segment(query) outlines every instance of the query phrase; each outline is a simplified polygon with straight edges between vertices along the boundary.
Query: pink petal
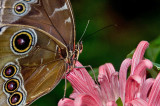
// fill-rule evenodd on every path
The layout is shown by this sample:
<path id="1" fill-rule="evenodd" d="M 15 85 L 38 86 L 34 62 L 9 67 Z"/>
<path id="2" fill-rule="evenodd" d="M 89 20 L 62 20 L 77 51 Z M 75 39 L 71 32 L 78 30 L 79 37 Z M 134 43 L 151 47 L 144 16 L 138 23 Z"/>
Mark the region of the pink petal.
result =
<path id="1" fill-rule="evenodd" d="M 74 106 L 100 106 L 92 96 L 84 94 L 82 94 L 77 97 L 76 98 L 74 102 Z"/>
<path id="2" fill-rule="evenodd" d="M 154 79 L 152 78 L 150 78 L 146 80 L 142 85 L 140 89 L 140 98 L 141 98 L 146 101 L 149 101 L 147 99 L 148 95 L 150 92 L 150 90 L 154 82 Z"/>
<path id="3" fill-rule="evenodd" d="M 127 81 L 126 85 L 126 89 L 125 102 L 129 102 L 133 100 L 136 96 L 139 90 L 142 78 L 137 75 L 132 75 L 134 76 L 130 76 Z"/>
<path id="4" fill-rule="evenodd" d="M 71 73 L 67 76 L 67 80 L 69 80 L 69 81 L 72 85 L 73 89 L 77 92 L 81 93 L 85 93 L 86 91 L 86 93 L 91 92 L 87 89 L 89 88 L 85 85 L 87 84 L 82 82 L 84 81 L 82 81 L 78 78 L 77 77 L 77 76 Z"/>
<path id="5" fill-rule="evenodd" d="M 125 104 L 125 106 L 148 106 L 148 103 L 142 99 L 138 98 L 140 99 L 135 99 Z"/>
<path id="6" fill-rule="evenodd" d="M 149 105 L 152 106 L 160 106 L 160 73 L 159 73 L 155 80 L 150 93 L 149 98 Z"/>
<path id="7" fill-rule="evenodd" d="M 63 99 L 62 99 L 58 102 L 58 106 L 74 106 L 74 101 L 70 99 L 66 98 Z"/>
<path id="8" fill-rule="evenodd" d="M 77 69 L 74 70 L 74 72 L 80 72 L 80 74 L 76 76 L 81 77 L 82 80 L 87 83 L 88 86 L 92 88 L 95 84 L 95 82 L 94 81 L 85 68 L 80 68 L 79 71 L 75 71 L 75 70 L 79 70 Z M 77 61 L 75 65 L 77 66 L 75 67 L 82 67 L 84 66 Z"/>
<path id="9" fill-rule="evenodd" d="M 138 45 L 133 55 L 132 60 L 131 71 L 131 75 L 132 75 L 135 69 L 139 63 L 143 58 L 145 51 L 149 44 L 147 41 L 141 41 Z"/>
<path id="10" fill-rule="evenodd" d="M 79 94 L 79 92 L 76 92 L 74 89 L 71 95 L 70 93 L 70 96 L 68 97 L 72 98 L 76 98 Z"/>
<path id="11" fill-rule="evenodd" d="M 106 76 L 102 74 L 99 74 L 98 79 L 99 83 L 100 83 L 102 95 L 104 100 L 102 100 L 106 102 L 106 103 L 110 101 L 115 101 L 114 93 L 112 88 L 111 87 L 110 83 Z"/>
<path id="12" fill-rule="evenodd" d="M 74 90 L 74 94 L 70 96 L 75 97 L 74 95 L 78 95 L 82 93 L 88 94 L 94 97 L 98 102 L 100 99 L 99 95 L 100 97 L 98 90 L 96 89 L 96 85 L 94 81 L 85 69 L 86 68 L 75 68 L 74 70 L 67 75 L 67 80 L 71 83 Z M 77 67 L 83 67 L 78 61 L 76 64 Z"/>
<path id="13" fill-rule="evenodd" d="M 112 101 L 113 102 L 107 102 L 107 105 L 105 106 L 117 106 L 116 102 Z"/>
<path id="14" fill-rule="evenodd" d="M 146 59 L 144 60 L 142 60 L 137 66 L 133 74 L 135 75 L 139 75 L 143 76 L 143 73 L 142 75 L 143 71 L 145 71 L 147 69 L 151 69 L 153 66 L 152 62 L 150 60 Z"/>
<path id="15" fill-rule="evenodd" d="M 120 96 L 123 103 L 124 103 L 125 99 L 125 90 L 126 84 L 127 74 L 128 68 L 131 64 L 131 59 L 125 59 L 122 63 L 120 68 L 119 75 L 119 80 L 120 92 Z"/>
<path id="16" fill-rule="evenodd" d="M 106 76 L 109 80 L 110 82 L 110 76 L 113 75 L 111 74 L 115 72 L 115 69 L 111 63 L 107 63 L 99 67 L 99 74 L 101 74 L 106 75 Z"/>
<path id="17" fill-rule="evenodd" d="M 118 72 L 116 72 L 112 74 L 111 77 L 111 87 L 113 90 L 115 98 L 115 102 L 119 97 L 119 83 L 118 76 Z"/>
<path id="18" fill-rule="evenodd" d="M 142 60 L 137 66 L 133 74 L 136 75 L 138 75 L 143 78 L 144 81 L 146 78 L 146 69 L 151 69 L 153 66 L 152 62 L 150 60 L 146 59 L 144 60 Z"/>
<path id="19" fill-rule="evenodd" d="M 71 75 L 67 78 L 69 80 L 72 85 L 73 89 L 79 94 L 84 93 L 91 95 L 96 98 L 97 101 L 99 101 L 99 97 L 98 92 L 94 87 L 90 89 L 89 88 L 84 82 L 77 78 L 75 77 L 77 76 Z"/>

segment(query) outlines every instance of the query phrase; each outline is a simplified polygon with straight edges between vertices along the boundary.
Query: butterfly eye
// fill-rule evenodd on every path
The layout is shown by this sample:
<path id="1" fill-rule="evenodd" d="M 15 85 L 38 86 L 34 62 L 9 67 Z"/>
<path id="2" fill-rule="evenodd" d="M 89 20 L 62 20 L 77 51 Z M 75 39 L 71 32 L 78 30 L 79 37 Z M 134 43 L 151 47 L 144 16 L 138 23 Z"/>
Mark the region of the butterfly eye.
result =
<path id="1" fill-rule="evenodd" d="M 9 103 L 11 106 L 15 106 L 19 105 L 22 101 L 23 97 L 23 94 L 20 92 L 16 92 L 12 94 L 9 98 Z"/>
<path id="2" fill-rule="evenodd" d="M 26 10 L 26 7 L 24 3 L 17 3 L 14 7 L 14 12 L 19 15 L 23 14 Z"/>
<path id="3" fill-rule="evenodd" d="M 36 42 L 36 37 L 35 33 L 32 33 L 32 32 L 28 30 L 23 30 L 25 31 L 19 31 L 19 32 L 14 34 L 11 39 L 11 48 L 14 53 L 20 55 L 28 53 L 32 48 L 32 46 L 34 46 Z"/>
<path id="4" fill-rule="evenodd" d="M 10 78 L 14 76 L 17 72 L 17 67 L 14 65 L 11 64 L 7 66 L 3 69 L 3 71 L 2 75 L 6 78 Z"/>
<path id="5" fill-rule="evenodd" d="M 8 93 L 12 93 L 16 91 L 19 87 L 19 80 L 17 79 L 12 79 L 8 80 L 5 84 L 5 91 Z"/>

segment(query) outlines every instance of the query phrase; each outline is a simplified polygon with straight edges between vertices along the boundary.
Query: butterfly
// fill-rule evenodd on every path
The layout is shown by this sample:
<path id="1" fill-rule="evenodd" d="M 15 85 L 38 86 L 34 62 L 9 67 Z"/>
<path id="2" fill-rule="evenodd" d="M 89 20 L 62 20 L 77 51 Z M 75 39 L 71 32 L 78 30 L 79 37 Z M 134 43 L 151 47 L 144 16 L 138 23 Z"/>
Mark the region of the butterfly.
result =
<path id="1" fill-rule="evenodd" d="M 69 0 L 0 0 L 0 68 L 1 72 L 0 79 L 0 106 L 19 106 L 28 105 L 32 103 L 39 98 L 44 95 L 51 91 L 59 82 L 68 70 L 74 68 L 74 65 L 78 58 L 80 50 L 82 49 L 82 43 L 75 44 L 75 26 L 73 14 L 71 5 Z"/>

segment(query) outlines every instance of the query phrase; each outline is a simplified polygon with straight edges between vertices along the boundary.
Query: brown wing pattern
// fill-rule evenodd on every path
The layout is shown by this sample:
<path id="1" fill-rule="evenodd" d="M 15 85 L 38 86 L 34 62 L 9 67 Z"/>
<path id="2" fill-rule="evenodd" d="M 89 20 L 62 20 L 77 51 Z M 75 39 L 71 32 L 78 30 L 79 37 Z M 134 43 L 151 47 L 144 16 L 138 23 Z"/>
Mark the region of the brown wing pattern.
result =
<path id="1" fill-rule="evenodd" d="M 75 30 L 74 19 L 72 11 L 72 6 L 71 8 L 70 1 L 68 0 L 42 0 L 44 7 L 48 14 L 52 22 L 56 28 L 60 33 L 63 38 L 67 44 L 67 46 L 71 46 L 69 47 L 73 48 L 72 46 L 74 45 L 75 41 Z"/>
<path id="2" fill-rule="evenodd" d="M 19 73 L 21 77 L 22 75 L 21 81 L 25 89 L 24 89 L 27 93 L 26 99 L 26 103 L 29 104 L 31 103 L 40 97 L 49 92 L 56 86 L 61 79 L 66 70 L 66 65 L 65 61 L 60 55 L 57 51 L 57 47 L 67 49 L 66 47 L 52 36 L 45 32 L 39 29 L 33 27 L 27 26 L 21 26 L 15 25 L 11 24 L 13 25 L 5 25 L 1 28 L 0 37 L 0 70 L 2 71 L 5 64 L 9 63 L 7 62 L 12 62 L 19 66 L 20 70 Z M 28 53 L 24 54 L 15 54 L 11 48 L 11 39 L 15 34 L 16 33 L 20 31 L 24 31 L 27 30 L 34 31 L 37 36 L 37 41 L 36 43 Z M 7 101 L 7 97 L 4 92 L 0 92 L 0 99 L 1 105 L 5 101 Z M 0 89 L 4 89 L 3 88 L 4 81 L 2 77 L 0 77 Z"/>
<path id="3" fill-rule="evenodd" d="M 0 0 L 1 2 L 1 13 L 0 15 L 2 24 L 17 24 L 28 25 L 36 27 L 41 29 L 49 33 L 53 36 L 55 37 L 68 47 L 69 49 L 73 49 L 73 46 L 75 42 L 75 31 L 74 20 L 72 10 L 72 8 L 69 0 L 30 0 L 32 1 L 31 3 L 27 2 L 24 1 L 26 0 Z M 13 12 L 15 3 L 23 2 L 26 6 L 26 13 L 24 14 L 18 15 Z"/>
<path id="4" fill-rule="evenodd" d="M 50 63 L 46 65 L 43 65 L 39 67 L 30 67 L 22 69 L 23 70 L 22 74 L 25 75 L 26 73 L 24 72 L 31 71 L 35 72 L 30 76 L 30 77 L 25 80 L 25 84 L 24 84 L 28 94 L 27 97 L 26 103 L 29 104 L 31 103 L 42 96 L 51 91 L 58 83 L 62 78 L 62 77 L 64 73 L 65 68 L 65 64 L 64 61 L 55 61 L 57 62 Z"/>
<path id="5" fill-rule="evenodd" d="M 57 48 L 61 48 L 65 51 L 67 56 L 68 50 L 74 50 L 75 40 L 75 30 L 74 21 L 71 4 L 69 0 L 0 0 L 0 64 L 0 72 L 2 73 L 3 68 L 8 62 L 12 62 L 19 67 L 19 71 L 15 78 L 19 78 L 21 85 L 19 89 L 27 96 L 25 96 L 26 104 L 30 104 L 31 103 L 40 97 L 49 92 L 56 86 L 61 79 L 66 70 L 66 61 L 58 52 Z M 33 39 L 34 43 L 30 43 L 30 47 L 26 49 L 28 52 L 23 53 L 23 50 L 19 50 L 17 54 L 17 48 L 14 46 L 20 43 L 23 43 L 23 39 L 17 42 L 17 44 L 13 45 L 12 46 L 12 42 L 19 38 L 13 37 L 15 35 L 19 36 L 18 34 L 22 31 L 24 35 L 28 30 L 32 32 L 27 34 L 34 34 L 37 36 Z M 6 81 L 1 74 L 0 81 L 0 105 L 6 106 L 9 103 L 7 103 L 9 95 L 6 96 L 6 92 L 4 92 L 4 84 L 1 83 L 6 83 Z"/>
<path id="6" fill-rule="evenodd" d="M 7 97 L 4 93 L 3 90 L 3 86 L 4 80 L 0 78 L 0 106 L 8 106 L 6 100 L 7 102 Z"/>

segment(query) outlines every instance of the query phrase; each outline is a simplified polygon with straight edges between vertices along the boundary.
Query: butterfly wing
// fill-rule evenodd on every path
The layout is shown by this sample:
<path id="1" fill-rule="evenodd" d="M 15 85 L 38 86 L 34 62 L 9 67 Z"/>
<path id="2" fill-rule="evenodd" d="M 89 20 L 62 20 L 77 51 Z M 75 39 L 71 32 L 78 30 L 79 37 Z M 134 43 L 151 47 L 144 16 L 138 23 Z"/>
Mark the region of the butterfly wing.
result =
<path id="1" fill-rule="evenodd" d="M 58 51 L 59 49 L 57 48 L 65 49 L 67 50 L 66 46 L 64 45 L 55 38 L 42 30 L 38 29 L 34 27 L 26 26 L 21 25 L 21 26 L 11 24 L 13 25 L 4 25 L 1 27 L 0 38 L 0 70 L 1 74 L 0 81 L 1 81 L 0 85 L 0 89 L 3 89 L 0 96 L 0 101 L 4 102 L 6 104 L 12 104 L 11 98 L 13 97 L 12 95 L 16 92 L 21 92 L 22 94 L 23 102 L 20 102 L 20 104 L 29 104 L 31 103 L 40 97 L 49 92 L 56 86 L 63 76 L 66 70 L 66 63 L 64 59 Z M 10 90 L 14 92 L 7 91 L 10 89 L 5 87 L 5 85 L 10 83 L 8 83 L 12 79 L 16 79 L 18 80 L 17 85 L 19 85 L 19 87 L 15 90 L 16 91 Z M 13 76 L 9 74 L 9 78 L 7 75 L 8 75 L 7 67 L 12 66 L 16 66 L 16 72 Z M 23 41 L 23 40 L 24 35 L 27 40 L 28 35 L 29 41 L 30 42 L 26 41 L 28 40 Z M 24 42 L 28 42 L 27 46 Z M 23 47 L 21 45 L 22 43 Z M 26 46 L 26 48 L 22 48 L 25 47 Z"/>
<path id="2" fill-rule="evenodd" d="M 1 74 L 4 67 L 7 63 L 11 61 L 17 66 L 19 66 L 19 74 L 16 74 L 21 81 L 21 88 L 19 88 L 21 91 L 24 90 L 23 93 L 25 95 L 26 99 L 25 103 L 29 104 L 41 96 L 45 94 L 55 87 L 62 77 L 65 72 L 66 68 L 66 61 L 57 52 L 57 47 L 62 49 L 66 52 L 65 57 L 69 51 L 74 49 L 75 41 L 75 29 L 72 10 L 69 0 L 0 0 L 0 35 L 4 35 L 0 37 L 0 52 L 0 62 L 3 64 L 0 64 L 1 70 Z M 35 42 L 37 42 L 35 47 L 31 42 L 31 47 L 26 49 L 30 52 L 23 50 L 18 51 L 18 53 L 14 51 L 14 48 L 17 52 L 17 48 L 11 47 L 11 38 L 15 32 L 25 30 L 27 27 L 27 31 L 32 29 L 36 31 L 33 33 L 37 33 L 37 38 L 34 38 Z M 4 84 L 8 80 L 3 77 L 1 79 Z M 22 40 L 18 41 L 20 44 L 24 41 Z M 11 95 L 7 95 L 7 101 L 10 96 Z M 3 92 L 6 96 L 7 93 Z M 18 44 L 17 42 L 14 46 Z M 1 87 L 3 88 L 3 84 Z"/>
<path id="3" fill-rule="evenodd" d="M 42 66 L 38 68 L 28 68 L 24 70 L 26 71 L 31 70 L 35 71 L 35 70 L 37 71 L 33 73 L 37 75 L 34 75 L 30 76 L 29 79 L 26 80 L 25 84 L 27 92 L 28 93 L 26 103 L 29 104 L 31 103 L 42 96 L 51 91 L 58 83 L 62 78 L 62 77 L 64 74 L 65 66 L 63 61 L 59 61 L 57 62 L 56 62 L 49 64 L 45 66 Z M 38 72 L 39 71 L 41 72 Z"/>
<path id="4" fill-rule="evenodd" d="M 73 50 L 75 43 L 75 27 L 73 15 L 72 10 L 72 8 L 69 0 L 22 0 L 0 0 L 1 2 L 1 23 L 6 24 L 17 24 L 28 25 L 36 27 L 41 29 L 49 33 L 55 37 L 65 45 L 71 50 Z"/>
<path id="5" fill-rule="evenodd" d="M 44 7 L 48 14 L 52 22 L 63 38 L 67 44 L 68 47 L 69 45 L 69 48 L 73 49 L 73 45 L 76 45 L 74 44 L 75 42 L 75 26 L 73 14 L 71 5 L 69 0 L 42 0 L 43 2 Z M 57 20 L 58 18 L 58 22 Z"/>
<path id="6" fill-rule="evenodd" d="M 0 79 L 0 96 L 1 94 L 0 99 L 0 106 L 8 106 L 6 102 L 7 100 L 7 96 L 4 94 L 3 89 L 3 85 L 4 81 L 1 77 Z"/>

